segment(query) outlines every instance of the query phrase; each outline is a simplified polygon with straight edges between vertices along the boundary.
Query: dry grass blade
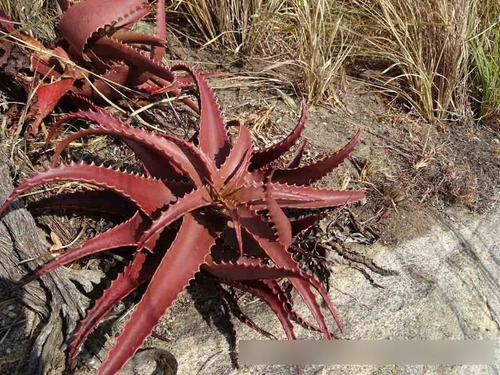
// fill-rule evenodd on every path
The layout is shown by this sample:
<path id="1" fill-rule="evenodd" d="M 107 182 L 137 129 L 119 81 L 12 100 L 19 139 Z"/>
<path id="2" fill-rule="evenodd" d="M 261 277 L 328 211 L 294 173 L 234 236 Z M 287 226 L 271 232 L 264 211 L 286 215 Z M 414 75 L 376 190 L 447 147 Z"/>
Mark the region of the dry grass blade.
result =
<path id="1" fill-rule="evenodd" d="M 37 37 L 47 40 L 51 40 L 55 38 L 54 27 L 54 23 L 56 19 L 57 11 L 57 1 L 32 0 L 28 1 L 18 0 L 0 0 L 0 8 L 9 18 L 17 21 L 31 29 Z"/>
<path id="2" fill-rule="evenodd" d="M 335 97 L 332 91 L 336 80 L 342 72 L 342 66 L 351 49 L 351 40 L 342 29 L 344 5 L 340 0 L 294 0 L 290 1 L 278 0 L 247 0 L 243 1 L 225 0 L 205 0 L 201 1 L 185 0 L 177 0 L 175 8 L 201 35 L 204 45 L 214 48 L 228 48 L 247 55 L 285 49 L 291 58 L 291 63 L 297 66 L 304 83 L 302 88 L 307 95 L 309 103 L 316 104 L 321 101 Z"/>

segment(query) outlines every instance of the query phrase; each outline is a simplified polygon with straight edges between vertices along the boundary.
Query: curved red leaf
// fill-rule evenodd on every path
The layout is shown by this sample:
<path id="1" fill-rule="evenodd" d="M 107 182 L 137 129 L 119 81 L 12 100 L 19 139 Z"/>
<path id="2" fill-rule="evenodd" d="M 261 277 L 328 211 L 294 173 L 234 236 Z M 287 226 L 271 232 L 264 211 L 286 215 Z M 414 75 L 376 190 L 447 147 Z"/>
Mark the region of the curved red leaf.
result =
<path id="1" fill-rule="evenodd" d="M 165 4 L 165 0 L 157 0 L 156 17 L 156 37 L 163 41 L 165 44 L 166 40 L 166 17 Z M 152 59 L 157 62 L 161 62 L 165 53 L 165 49 L 164 45 L 159 47 L 154 47 L 152 51 Z"/>
<path id="2" fill-rule="evenodd" d="M 66 95 L 71 98 L 76 107 L 85 110 L 90 110 L 97 111 L 99 108 L 92 100 L 85 96 L 72 92 L 70 92 Z"/>
<path id="3" fill-rule="evenodd" d="M 339 190 L 319 189 L 303 186 L 297 186 L 275 183 L 271 183 L 270 188 L 272 196 L 281 208 L 323 208 L 340 206 L 361 201 L 366 198 L 364 192 L 359 190 Z M 266 209 L 265 195 L 261 187 L 248 187 L 237 190 L 231 198 L 240 203 L 249 203 L 255 210 Z"/>
<path id="4" fill-rule="evenodd" d="M 287 170 L 288 169 L 298 168 L 302 159 L 305 149 L 306 146 L 308 142 L 307 139 L 303 139 L 299 144 L 295 152 L 288 162 L 286 166 Z"/>
<path id="5" fill-rule="evenodd" d="M 130 67 L 120 64 L 114 64 L 107 70 L 103 74 L 94 80 L 93 86 L 89 84 L 85 85 L 78 91 L 81 95 L 92 98 L 99 102 L 103 102 L 103 96 L 112 98 L 118 96 L 116 87 L 113 87 L 113 84 L 120 85 L 126 85 L 131 75 L 131 71 Z"/>
<path id="6" fill-rule="evenodd" d="M 363 132 L 359 130 L 353 139 L 342 149 L 334 153 L 323 158 L 323 159 L 303 167 L 292 169 L 277 169 L 273 176 L 273 180 L 284 184 L 307 185 L 319 180 L 336 168 L 346 160 L 354 150 L 360 140 Z"/>
<path id="7" fill-rule="evenodd" d="M 294 277 L 306 280 L 308 279 L 300 273 L 275 266 L 267 265 L 260 262 L 256 264 L 251 262 L 247 262 L 243 256 L 236 263 L 216 263 L 210 262 L 203 265 L 202 268 L 204 269 L 214 276 L 220 279 L 236 281 L 260 280 L 269 279 L 294 278 Z"/>
<path id="8" fill-rule="evenodd" d="M 136 252 L 133 259 L 127 267 L 118 276 L 104 292 L 102 296 L 96 300 L 94 306 L 88 310 L 86 316 L 81 322 L 71 341 L 69 357 L 70 359 L 70 367 L 74 369 L 74 361 L 79 349 L 87 337 L 105 316 L 122 300 L 137 289 L 140 285 L 147 281 L 154 273 L 160 261 L 160 257 L 151 257 L 147 258 L 145 253 L 141 252 Z"/>
<path id="9" fill-rule="evenodd" d="M 145 228 L 145 222 L 138 212 L 131 219 L 104 232 L 88 240 L 82 245 L 76 248 L 69 249 L 64 253 L 41 267 L 31 276 L 26 280 L 31 281 L 57 268 L 83 258 L 106 250 L 124 247 L 135 246 L 139 237 Z"/>
<path id="10" fill-rule="evenodd" d="M 170 136 L 160 136 L 154 133 L 134 128 L 109 114 L 103 111 L 96 112 L 90 111 L 80 111 L 66 117 L 66 119 L 83 119 L 97 123 L 99 127 L 78 132 L 70 135 L 62 141 L 56 150 L 53 158 L 54 164 L 57 159 L 64 148 L 74 140 L 84 136 L 98 134 L 105 134 L 120 137 L 134 142 L 143 147 L 138 150 L 136 146 L 133 150 L 140 151 L 139 156 L 151 155 L 141 151 L 151 150 L 161 157 L 161 162 L 171 166 L 182 172 L 188 177 L 194 181 L 197 186 L 201 186 L 203 182 L 210 178 L 206 166 L 206 161 L 203 155 L 194 146 L 183 140 Z M 57 127 L 51 130 L 48 139 L 54 135 L 57 131 Z M 153 163 L 152 159 L 148 159 L 146 167 L 151 168 Z M 158 159 L 156 164 L 161 164 Z M 172 169 L 166 169 L 167 172 Z M 60 122 L 55 125 L 59 126 Z M 158 165 L 155 170 L 159 169 Z"/>
<path id="11" fill-rule="evenodd" d="M 270 287 L 279 300 L 283 302 L 286 310 L 288 311 L 290 318 L 300 325 L 304 328 L 317 332 L 321 332 L 321 330 L 310 323 L 304 319 L 294 310 L 292 302 L 291 302 L 281 286 L 278 281 L 274 280 L 262 280 L 266 285 Z"/>
<path id="12" fill-rule="evenodd" d="M 23 181 L 23 183 L 15 189 L 0 209 L 0 214 L 22 193 L 34 187 L 44 184 L 50 184 L 59 181 L 76 181 L 83 182 L 106 188 L 123 196 L 135 203 L 144 213 L 150 215 L 158 209 L 168 204 L 176 199 L 176 198 L 164 184 L 159 180 L 148 178 L 94 165 L 78 164 L 73 163 L 69 165 L 64 165 L 41 172 L 37 172 L 34 176 Z"/>
<path id="13" fill-rule="evenodd" d="M 183 197 L 178 199 L 175 203 L 169 206 L 165 211 L 161 212 L 161 215 L 153 221 L 151 225 L 144 233 L 139 240 L 137 245 L 139 250 L 148 243 L 155 243 L 164 229 L 172 223 L 187 214 L 197 209 L 211 205 L 213 203 L 207 189 L 203 187 L 199 189 L 189 193 Z"/>
<path id="14" fill-rule="evenodd" d="M 184 289 L 199 270 L 200 266 L 204 261 L 219 234 L 218 229 L 213 227 L 214 223 L 208 223 L 206 219 L 195 213 L 194 215 L 186 215 L 178 235 L 162 260 L 157 270 L 153 276 L 147 290 L 127 323 L 113 348 L 111 349 L 99 370 L 97 375 L 115 375 L 136 352 L 165 312 L 177 298 L 178 294 Z"/>
<path id="15" fill-rule="evenodd" d="M 133 44 L 142 44 L 154 46 L 159 47 L 164 47 L 165 43 L 165 40 L 152 35 L 125 30 L 117 31 L 110 37 L 122 43 Z"/>
<path id="16" fill-rule="evenodd" d="M 276 232 L 278 241 L 287 248 L 292 244 L 292 229 L 291 224 L 289 220 L 275 199 L 273 193 L 273 189 L 270 182 L 272 178 L 273 172 L 272 169 L 264 186 L 265 196 L 265 201 L 266 207 L 269 213 L 270 221 L 273 225 Z"/>
<path id="17" fill-rule="evenodd" d="M 241 224 L 257 241 L 269 257 L 278 267 L 298 272 L 301 272 L 292 256 L 283 245 L 276 241 L 276 236 L 274 232 L 262 218 L 241 204 L 238 208 Z M 320 307 L 310 287 L 309 282 L 292 277 L 291 281 L 293 285 L 310 310 L 326 338 L 331 340 L 331 335 L 326 323 Z M 332 314 L 336 320 L 338 319 L 333 309 Z M 328 306 L 328 296 L 326 296 L 327 300 L 325 300 Z"/>
<path id="18" fill-rule="evenodd" d="M 59 29 L 62 35 L 68 42 L 76 53 L 81 55 L 85 46 L 92 35 L 100 29 L 106 26 L 111 26 L 118 27 L 130 22 L 136 22 L 149 13 L 149 7 L 146 0 L 122 0 L 119 2 L 107 0 L 85 0 L 71 6 L 64 14 L 59 24 Z"/>
<path id="19" fill-rule="evenodd" d="M 197 85 L 200 97 L 199 105 L 200 103 L 201 116 L 199 134 L 199 148 L 206 154 L 219 166 L 223 163 L 229 152 L 229 138 L 221 111 L 218 105 L 213 91 L 205 80 L 203 76 L 193 71 L 189 68 L 185 66 L 173 66 L 172 70 L 184 70 L 194 77 Z"/>
<path id="20" fill-rule="evenodd" d="M 39 127 L 44 118 L 52 112 L 61 99 L 70 89 L 74 82 L 74 78 L 66 78 L 51 83 L 39 86 L 36 91 L 37 97 L 37 101 L 35 105 L 35 109 L 36 111 L 34 120 L 30 125 L 28 134 L 35 136 L 38 132 Z"/>
<path id="21" fill-rule="evenodd" d="M 278 299 L 276 295 L 264 282 L 257 280 L 242 282 L 227 280 L 221 280 L 221 282 L 228 285 L 252 294 L 266 303 L 271 308 L 278 318 L 288 339 L 291 340 L 296 340 L 296 337 L 293 325 L 289 318 L 289 314 L 285 307 L 284 303 Z"/>
<path id="22" fill-rule="evenodd" d="M 274 145 L 261 150 L 256 150 L 252 156 L 251 161 L 250 170 L 254 170 L 262 167 L 277 159 L 295 145 L 301 135 L 308 117 L 307 110 L 307 106 L 305 102 L 303 102 L 302 110 L 300 118 L 295 128 L 285 139 Z"/>
<path id="23" fill-rule="evenodd" d="M 236 142 L 233 147 L 225 161 L 220 170 L 220 179 L 223 184 L 227 183 L 234 175 L 239 169 L 247 170 L 248 166 L 248 153 L 251 152 L 252 146 L 252 139 L 250 131 L 240 124 L 239 129 L 239 135 Z"/>
<path id="24" fill-rule="evenodd" d="M 265 330 L 259 326 L 249 317 L 244 313 L 241 310 L 236 299 L 233 296 L 233 295 L 226 290 L 220 286 L 221 291 L 223 294 L 225 300 L 226 300 L 233 315 L 241 322 L 257 332 L 268 338 L 276 340 L 277 338 L 272 334 Z"/>
<path id="25" fill-rule="evenodd" d="M 145 53 L 111 38 L 107 37 L 101 37 L 93 44 L 92 51 L 100 58 L 106 60 L 116 60 L 125 62 L 128 65 L 134 66 L 138 68 L 143 72 L 148 72 L 166 80 L 170 82 L 174 82 L 175 76 L 172 70 L 161 64 L 152 60 Z"/>
<path id="26" fill-rule="evenodd" d="M 257 281 L 244 282 L 246 283 L 235 282 L 232 283 L 226 282 L 230 285 L 252 294 L 262 300 L 269 305 L 278 318 L 284 330 L 286 335 L 289 340 L 296 340 L 293 324 L 291 323 L 287 309 L 287 305 L 280 300 L 278 295 L 274 289 L 268 286 L 265 282 Z M 296 371 L 297 375 L 302 373 L 300 366 L 296 364 Z"/>

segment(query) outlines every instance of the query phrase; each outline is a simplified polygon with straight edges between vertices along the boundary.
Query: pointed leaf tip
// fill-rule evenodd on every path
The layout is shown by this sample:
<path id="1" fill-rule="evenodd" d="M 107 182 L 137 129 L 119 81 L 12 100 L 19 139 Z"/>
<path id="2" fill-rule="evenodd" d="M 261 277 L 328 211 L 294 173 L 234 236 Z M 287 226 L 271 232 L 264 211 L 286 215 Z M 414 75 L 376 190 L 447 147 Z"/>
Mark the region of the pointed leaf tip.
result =
<path id="1" fill-rule="evenodd" d="M 327 175 L 345 161 L 354 151 L 362 136 L 362 130 L 359 130 L 355 136 L 345 147 L 338 151 L 329 155 L 318 161 L 303 167 L 292 169 L 280 169 L 276 170 L 273 176 L 273 180 L 281 183 L 293 185 L 307 185 L 316 182 Z"/>
<path id="2" fill-rule="evenodd" d="M 171 68 L 174 70 L 183 70 L 190 74 L 195 80 L 198 88 L 201 113 L 199 136 L 199 147 L 205 153 L 215 162 L 218 167 L 223 163 L 229 152 L 229 138 L 221 111 L 218 105 L 214 92 L 205 79 L 202 74 L 197 73 L 187 66 L 178 65 Z"/>
<path id="3" fill-rule="evenodd" d="M 250 169 L 253 170 L 260 168 L 276 160 L 285 153 L 293 146 L 297 143 L 305 127 L 308 117 L 308 109 L 306 104 L 304 101 L 303 103 L 301 115 L 297 124 L 293 131 L 284 139 L 276 144 L 261 150 L 254 151 L 251 161 Z"/>

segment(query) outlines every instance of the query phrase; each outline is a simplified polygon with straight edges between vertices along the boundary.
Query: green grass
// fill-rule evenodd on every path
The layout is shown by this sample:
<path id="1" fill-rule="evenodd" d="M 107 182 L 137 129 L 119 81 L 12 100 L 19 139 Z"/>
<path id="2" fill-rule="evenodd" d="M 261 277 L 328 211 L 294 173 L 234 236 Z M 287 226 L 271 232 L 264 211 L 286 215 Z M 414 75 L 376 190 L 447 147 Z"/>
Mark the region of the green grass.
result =
<path id="1" fill-rule="evenodd" d="M 471 39 L 471 47 L 474 70 L 474 76 L 481 92 L 480 115 L 485 122 L 494 121 L 498 121 L 497 117 L 500 112 L 500 24 L 499 15 L 500 17 L 500 2 L 486 0 L 481 10 L 482 18 L 477 29 L 477 35 Z"/>

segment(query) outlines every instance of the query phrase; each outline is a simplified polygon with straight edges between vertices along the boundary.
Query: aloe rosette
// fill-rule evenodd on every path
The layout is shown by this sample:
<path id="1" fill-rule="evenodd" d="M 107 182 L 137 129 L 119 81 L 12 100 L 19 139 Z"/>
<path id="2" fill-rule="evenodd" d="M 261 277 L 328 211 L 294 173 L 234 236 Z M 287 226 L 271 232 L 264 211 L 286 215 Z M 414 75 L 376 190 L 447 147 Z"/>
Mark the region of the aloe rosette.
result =
<path id="1" fill-rule="evenodd" d="M 332 335 L 317 299 L 317 294 L 324 300 L 327 310 L 341 328 L 335 309 L 322 284 L 312 275 L 301 270 L 289 249 L 296 235 L 318 221 L 319 215 L 309 214 L 291 221 L 282 209 L 303 209 L 336 207 L 363 200 L 366 196 L 360 190 L 333 190 L 310 187 L 347 159 L 361 138 L 361 131 L 341 150 L 327 155 L 308 165 L 300 166 L 304 142 L 285 167 L 281 168 L 277 161 L 299 141 L 307 119 L 307 110 L 305 105 L 295 128 L 286 138 L 270 147 L 254 149 L 250 131 L 240 124 L 237 139 L 233 142 L 212 90 L 202 76 L 186 67 L 178 66 L 173 69 L 186 71 L 193 78 L 199 92 L 200 124 L 197 140 L 190 142 L 173 136 L 136 129 L 103 111 L 80 111 L 69 115 L 57 124 L 76 119 L 84 119 L 93 125 L 69 135 L 57 146 L 52 167 L 27 179 L 16 188 L 1 208 L 1 213 L 22 193 L 36 186 L 61 181 L 79 181 L 102 187 L 103 191 L 81 192 L 52 197 L 36 203 L 36 208 L 75 208 L 102 211 L 124 217 L 123 222 L 59 256 L 36 271 L 32 278 L 38 277 L 56 268 L 97 253 L 112 249 L 130 249 L 131 261 L 90 310 L 75 334 L 70 347 L 70 360 L 72 367 L 79 348 L 87 336 L 107 313 L 120 301 L 144 283 L 149 282 L 147 289 L 99 370 L 99 374 L 114 374 L 132 357 L 165 312 L 198 272 L 203 272 L 215 281 L 253 294 L 268 304 L 280 321 L 287 338 L 296 339 L 292 321 L 320 332 L 329 340 Z M 136 175 L 95 165 L 75 164 L 57 166 L 58 156 L 72 141 L 88 135 L 106 135 L 123 139 L 142 163 L 145 175 Z M 308 322 L 297 314 L 278 280 L 287 278 L 311 313 L 315 323 Z M 236 317 L 266 334 L 241 312 Z"/>

